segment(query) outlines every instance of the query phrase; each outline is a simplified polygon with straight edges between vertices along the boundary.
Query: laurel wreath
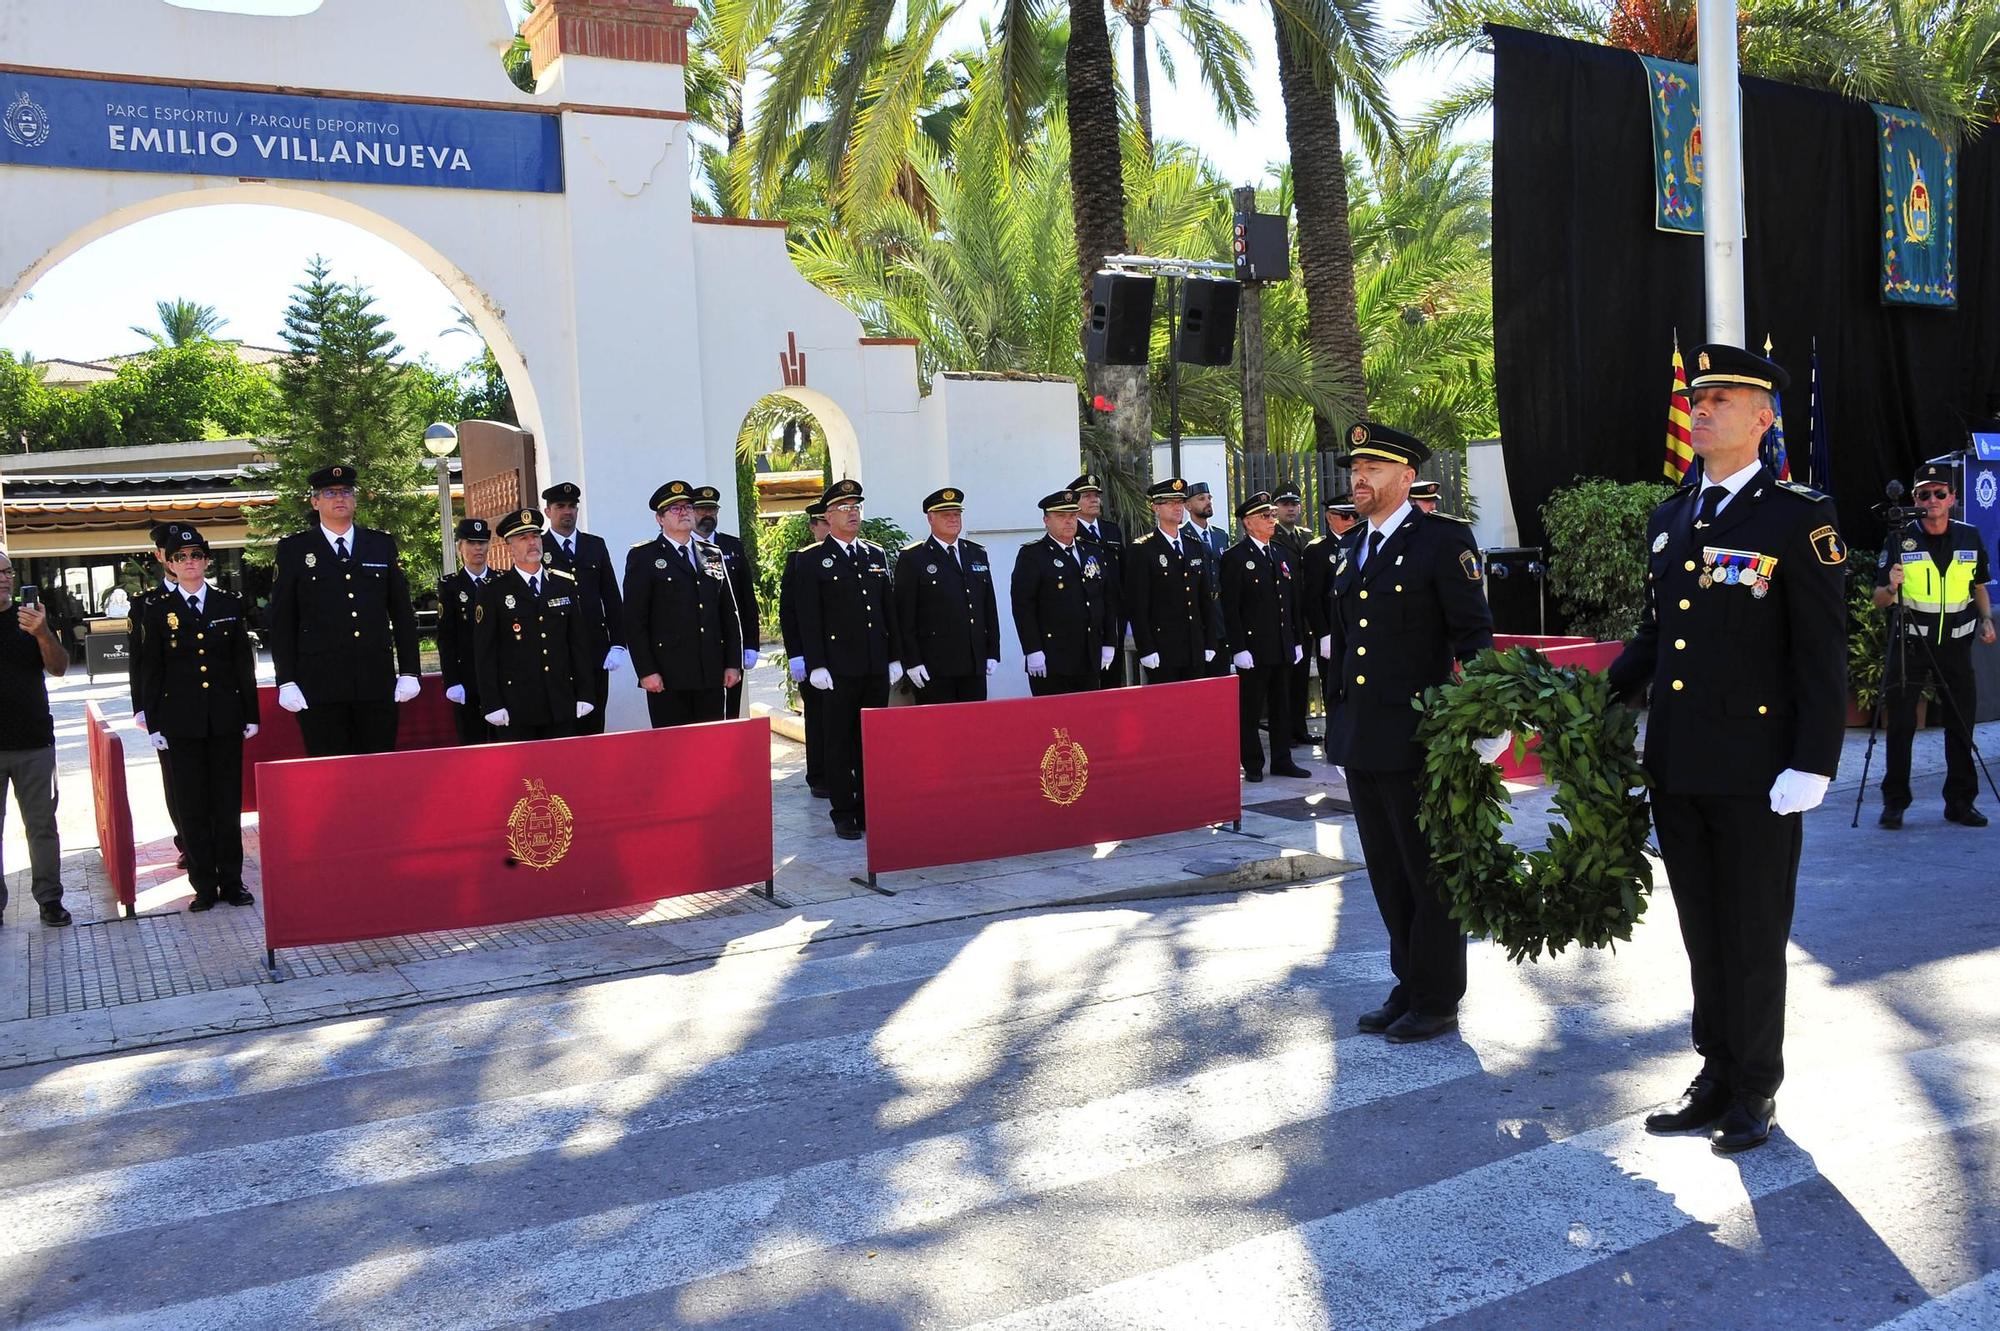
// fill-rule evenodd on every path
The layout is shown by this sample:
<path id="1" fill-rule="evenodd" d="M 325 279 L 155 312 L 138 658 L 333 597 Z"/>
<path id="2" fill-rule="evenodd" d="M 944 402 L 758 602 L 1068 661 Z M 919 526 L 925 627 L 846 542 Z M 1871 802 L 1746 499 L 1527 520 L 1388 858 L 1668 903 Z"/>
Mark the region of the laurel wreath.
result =
<path id="1" fill-rule="evenodd" d="M 1639 714 L 1615 699 L 1603 672 L 1551 665 L 1540 652 L 1516 647 L 1504 652 L 1485 650 L 1465 668 L 1460 681 L 1428 689 L 1414 704 L 1423 713 L 1416 736 L 1427 752 L 1419 822 L 1432 847 L 1432 866 L 1453 916 L 1470 934 L 1499 942 L 1513 961 L 1558 954 L 1568 946 L 1605 947 L 1629 940 L 1652 885 L 1652 868 L 1645 851 L 1650 822 L 1644 798 L 1632 793 L 1647 784 L 1635 753 Z M 1523 851 L 1502 839 L 1510 800 L 1496 765 L 1482 762 L 1470 746 L 1473 739 L 1513 733 L 1517 759 L 1532 732 L 1540 735 L 1539 759 L 1555 792 L 1554 811 L 1562 825 L 1552 825 L 1546 849 Z"/>

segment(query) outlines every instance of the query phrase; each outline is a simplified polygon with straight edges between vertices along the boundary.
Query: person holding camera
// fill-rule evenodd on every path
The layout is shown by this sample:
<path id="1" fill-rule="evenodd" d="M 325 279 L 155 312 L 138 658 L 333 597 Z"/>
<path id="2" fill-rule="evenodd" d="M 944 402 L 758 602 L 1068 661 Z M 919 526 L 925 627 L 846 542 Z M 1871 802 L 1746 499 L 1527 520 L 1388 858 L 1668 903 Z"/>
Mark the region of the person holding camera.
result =
<path id="1" fill-rule="evenodd" d="M 1899 830 L 1911 799 L 1910 768 L 1917 702 L 1928 683 L 1936 683 L 1946 725 L 1946 773 L 1943 790 L 1945 820 L 1969 827 L 1986 827 L 1990 820 L 1973 805 L 1978 792 L 1968 723 L 1975 712 L 1975 685 L 1971 661 L 1972 638 L 1991 645 L 1997 637 L 1987 584 L 1990 576 L 1987 551 L 1976 528 L 1950 518 L 1956 496 L 1950 467 L 1933 463 L 1918 468 L 1912 493 L 1917 516 L 1890 536 L 1879 563 L 1873 598 L 1878 607 L 1900 606 L 1900 638 L 1890 638 L 1882 687 L 1887 720 L 1887 751 L 1879 826 Z"/>
<path id="2" fill-rule="evenodd" d="M 5 786 L 11 782 L 25 826 L 32 868 L 32 892 L 45 926 L 68 926 L 72 917 L 62 904 L 61 857 L 57 820 L 57 775 L 53 719 L 48 700 L 45 675 L 65 675 L 70 660 L 51 630 L 34 586 L 23 587 L 16 603 L 12 559 L 0 551 L 0 817 L 4 816 Z M 0 867 L 0 914 L 7 900 L 4 867 Z"/>

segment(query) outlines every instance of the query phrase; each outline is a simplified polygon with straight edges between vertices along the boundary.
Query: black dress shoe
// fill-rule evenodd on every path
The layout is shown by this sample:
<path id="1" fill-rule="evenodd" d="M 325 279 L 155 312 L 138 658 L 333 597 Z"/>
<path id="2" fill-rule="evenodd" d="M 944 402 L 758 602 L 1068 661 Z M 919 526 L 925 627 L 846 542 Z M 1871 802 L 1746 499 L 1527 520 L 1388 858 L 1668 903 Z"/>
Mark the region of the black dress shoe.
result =
<path id="1" fill-rule="evenodd" d="M 72 917 L 69 911 L 58 902 L 50 902 L 39 905 L 40 920 L 47 926 L 56 927 L 66 926 L 72 924 Z"/>
<path id="2" fill-rule="evenodd" d="M 1902 809 L 1884 807 L 1878 819 L 1878 825 L 1884 829 L 1897 830 L 1903 828 L 1904 814 Z"/>
<path id="3" fill-rule="evenodd" d="M 1430 1040 L 1457 1029 L 1459 1023 L 1455 1013 L 1438 1015 L 1424 1014 L 1412 1010 L 1405 1013 L 1389 1024 L 1383 1034 L 1389 1043 L 1410 1043 Z"/>
<path id="4" fill-rule="evenodd" d="M 1733 1154 L 1760 1146 L 1766 1142 L 1775 1123 L 1775 1102 L 1773 1098 L 1739 1093 L 1710 1133 L 1711 1150 L 1719 1154 Z"/>
<path id="5" fill-rule="evenodd" d="M 1731 1102 L 1730 1090 L 1717 1079 L 1701 1074 L 1693 1080 L 1678 1100 L 1671 1105 L 1646 1116 L 1644 1126 L 1649 1133 L 1670 1134 L 1707 1129 L 1723 1116 Z"/>
<path id="6" fill-rule="evenodd" d="M 1946 821 L 1973 828 L 1982 828 L 1989 825 L 1989 818 L 1975 807 L 1968 805 L 1956 810 L 1947 808 L 1944 815 Z"/>
<path id="7" fill-rule="evenodd" d="M 1361 1014 L 1357 1020 L 1357 1029 L 1363 1034 L 1383 1034 L 1396 1021 L 1408 1011 L 1406 1006 L 1396 1003 L 1386 1003 L 1380 1007 Z"/>
<path id="8" fill-rule="evenodd" d="M 1259 771 L 1254 772 L 1250 771 L 1245 771 L 1243 775 L 1243 780 L 1248 783 L 1261 783 L 1264 779 L 1263 773 Z"/>
<path id="9" fill-rule="evenodd" d="M 1309 732 L 1300 731 L 1293 734 L 1292 741 L 1295 746 L 1311 746 L 1315 741 Z"/>
<path id="10" fill-rule="evenodd" d="M 219 899 L 223 902 L 235 907 L 243 907 L 253 905 L 256 899 L 250 892 L 239 884 L 223 890 L 219 893 Z"/>
<path id="11" fill-rule="evenodd" d="M 836 823 L 836 835 L 842 840 L 858 840 L 863 838 L 864 834 L 862 828 L 851 822 Z"/>
<path id="12" fill-rule="evenodd" d="M 1289 764 L 1284 766 L 1274 766 L 1271 770 L 1274 775 L 1292 778 L 1308 778 L 1312 775 L 1310 770 L 1295 764 Z"/>
<path id="13" fill-rule="evenodd" d="M 186 909 L 191 913 L 197 913 L 209 911 L 218 904 L 219 898 L 216 894 L 197 893 L 190 902 Z"/>

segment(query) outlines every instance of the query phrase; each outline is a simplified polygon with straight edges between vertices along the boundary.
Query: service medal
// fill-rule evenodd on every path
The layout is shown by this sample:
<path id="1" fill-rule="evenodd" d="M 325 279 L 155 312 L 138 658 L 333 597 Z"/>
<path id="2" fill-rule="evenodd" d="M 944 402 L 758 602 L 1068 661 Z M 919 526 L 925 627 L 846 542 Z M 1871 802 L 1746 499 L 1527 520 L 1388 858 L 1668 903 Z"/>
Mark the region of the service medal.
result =
<path id="1" fill-rule="evenodd" d="M 663 570 L 668 569 L 668 562 L 664 557 L 656 558 L 655 565 L 656 569 Z"/>
<path id="2" fill-rule="evenodd" d="M 1765 598 L 1768 594 L 1770 585 L 1768 580 L 1762 580 L 1757 583 L 1753 589 L 1753 596 L 1759 599 Z"/>
<path id="3" fill-rule="evenodd" d="M 1668 542 L 1668 533 L 1662 532 L 1656 538 L 1651 548 L 1653 553 L 1657 554 L 1664 550 Z"/>
<path id="4" fill-rule="evenodd" d="M 309 568 L 316 567 L 317 561 L 316 553 L 308 552 L 305 557 L 305 565 Z M 1914 548 L 1914 542 L 1910 542 L 1908 548 Z"/>
<path id="5" fill-rule="evenodd" d="M 1698 587 L 1702 589 L 1709 589 L 1712 585 L 1712 580 L 1709 573 L 1705 572 L 1697 579 Z"/>
<path id="6" fill-rule="evenodd" d="M 926 574 L 935 575 L 938 571 L 938 566 L 935 564 L 930 564 L 926 566 Z"/>
<path id="7" fill-rule="evenodd" d="M 1739 582 L 1742 570 L 1735 566 L 1731 566 L 1724 570 L 1723 581 L 1727 584 L 1733 585 Z"/>

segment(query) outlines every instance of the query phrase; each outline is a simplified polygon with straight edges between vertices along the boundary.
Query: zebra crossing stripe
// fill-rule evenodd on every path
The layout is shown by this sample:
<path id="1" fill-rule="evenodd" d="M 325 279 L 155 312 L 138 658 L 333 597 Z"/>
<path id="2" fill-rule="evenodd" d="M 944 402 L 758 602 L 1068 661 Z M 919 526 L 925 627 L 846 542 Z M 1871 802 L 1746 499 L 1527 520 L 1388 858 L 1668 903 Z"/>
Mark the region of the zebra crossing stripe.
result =
<path id="1" fill-rule="evenodd" d="M 1967 1283 L 1879 1325 L 1875 1331 L 1989 1331 L 2000 1326 L 2000 1271 Z"/>

